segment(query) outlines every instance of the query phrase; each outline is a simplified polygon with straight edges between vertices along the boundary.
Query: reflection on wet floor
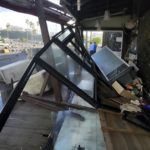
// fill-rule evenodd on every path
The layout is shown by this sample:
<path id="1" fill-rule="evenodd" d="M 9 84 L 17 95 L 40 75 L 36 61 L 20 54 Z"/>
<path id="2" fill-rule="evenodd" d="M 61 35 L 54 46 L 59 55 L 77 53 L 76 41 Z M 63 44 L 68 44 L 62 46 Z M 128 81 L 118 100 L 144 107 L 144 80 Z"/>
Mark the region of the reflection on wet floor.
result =
<path id="1" fill-rule="evenodd" d="M 1 111 L 4 105 L 2 99 L 1 90 L 0 92 L 0 111 Z"/>
<path id="2" fill-rule="evenodd" d="M 3 98 L 2 100 L 1 91 L 0 94 L 0 111 L 1 111 L 4 105 Z"/>
<path id="3" fill-rule="evenodd" d="M 1 93 L 0 91 L 0 112 L 3 106 L 2 98 Z"/>
<path id="4" fill-rule="evenodd" d="M 6 103 L 9 96 L 11 92 L 11 90 L 9 89 L 5 91 L 0 91 L 0 112 Z"/>

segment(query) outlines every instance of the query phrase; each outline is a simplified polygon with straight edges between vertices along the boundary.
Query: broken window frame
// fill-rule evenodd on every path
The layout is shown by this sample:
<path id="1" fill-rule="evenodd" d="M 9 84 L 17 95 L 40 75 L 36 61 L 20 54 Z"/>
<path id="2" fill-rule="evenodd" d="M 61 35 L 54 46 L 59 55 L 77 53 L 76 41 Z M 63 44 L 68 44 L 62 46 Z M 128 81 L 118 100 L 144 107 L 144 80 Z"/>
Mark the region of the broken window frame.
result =
<path id="1" fill-rule="evenodd" d="M 80 37 L 76 37 L 75 33 L 73 31 L 70 27 L 67 27 L 65 30 L 60 32 L 53 37 L 52 40 L 51 40 L 35 55 L 30 64 L 23 75 L 21 79 L 15 88 L 12 92 L 8 100 L 8 101 L 3 108 L 0 114 L 0 131 L 1 131 L 11 112 L 18 99 L 22 92 L 28 80 L 32 74 L 33 70 L 35 69 L 36 65 L 38 65 L 44 69 L 50 74 L 56 78 L 62 83 L 68 87 L 74 92 L 81 97 L 90 104 L 96 108 L 99 106 L 99 102 L 97 100 L 97 78 L 96 67 L 94 62 L 83 45 L 82 42 L 79 41 Z M 39 57 L 52 45 L 50 44 L 54 43 L 62 50 L 73 59 L 76 63 L 80 65 L 88 72 L 93 76 L 94 80 L 94 90 L 93 88 L 94 93 L 93 98 L 91 97 L 81 89 L 78 87 L 72 82 L 66 78 L 52 67 L 45 62 Z M 82 57 L 86 60 L 86 62 L 82 61 L 79 56 L 76 55 L 71 49 L 67 47 L 67 43 L 71 41 L 74 38 L 72 37 L 78 38 L 78 43 L 83 51 L 79 53 L 83 56 Z M 58 39 L 59 36 L 63 34 L 66 30 L 70 30 L 71 32 L 71 34 L 65 38 L 62 42 L 59 40 Z M 89 63 L 88 65 L 86 64 Z"/>

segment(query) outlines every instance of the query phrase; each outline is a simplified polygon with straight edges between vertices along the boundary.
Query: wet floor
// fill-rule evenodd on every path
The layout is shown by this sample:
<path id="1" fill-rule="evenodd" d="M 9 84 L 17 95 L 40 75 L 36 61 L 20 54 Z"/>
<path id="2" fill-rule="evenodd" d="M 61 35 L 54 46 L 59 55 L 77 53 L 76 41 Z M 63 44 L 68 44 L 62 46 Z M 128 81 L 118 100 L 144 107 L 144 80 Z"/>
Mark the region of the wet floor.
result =
<path id="1" fill-rule="evenodd" d="M 3 106 L 2 98 L 1 95 L 1 91 L 0 94 L 0 112 Z"/>

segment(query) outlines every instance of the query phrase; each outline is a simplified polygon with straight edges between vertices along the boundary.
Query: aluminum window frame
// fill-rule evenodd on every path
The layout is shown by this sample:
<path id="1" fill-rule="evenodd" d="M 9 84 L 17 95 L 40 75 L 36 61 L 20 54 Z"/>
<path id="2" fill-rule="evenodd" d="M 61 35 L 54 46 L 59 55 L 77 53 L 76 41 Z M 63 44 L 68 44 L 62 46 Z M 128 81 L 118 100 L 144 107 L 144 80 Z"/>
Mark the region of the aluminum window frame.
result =
<path id="1" fill-rule="evenodd" d="M 25 72 L 17 85 L 10 95 L 7 102 L 4 106 L 0 114 L 0 131 L 1 131 L 7 120 L 16 103 L 24 88 L 32 73 L 36 66 L 37 65 L 41 66 L 44 69 L 53 76 L 57 79 L 62 83 L 68 87 L 78 95 L 84 99 L 86 101 L 96 108 L 99 106 L 99 102 L 97 100 L 97 74 L 95 64 L 90 55 L 87 53 L 86 49 L 81 48 L 83 51 L 85 55 L 84 57 L 88 60 L 87 61 L 91 63 L 92 65 L 91 67 L 89 66 L 78 57 L 73 51 L 66 46 L 67 42 L 65 41 L 71 41 L 72 39 L 75 35 L 73 32 L 73 30 L 69 27 L 65 29 L 65 30 L 69 29 L 71 32 L 71 34 L 62 41 L 62 42 L 58 40 L 59 35 L 63 34 L 66 31 L 62 31 L 57 34 L 35 55 Z M 40 57 L 51 45 L 53 43 L 54 43 L 59 47 L 68 55 L 78 64 L 80 65 L 94 77 L 94 90 L 93 88 L 94 93 L 94 97 L 92 98 L 86 93 L 81 89 L 74 84 L 74 83 L 67 79 L 52 67 L 42 60 Z M 80 41 L 80 45 L 82 44 Z M 83 56 L 82 52 L 81 55 Z"/>

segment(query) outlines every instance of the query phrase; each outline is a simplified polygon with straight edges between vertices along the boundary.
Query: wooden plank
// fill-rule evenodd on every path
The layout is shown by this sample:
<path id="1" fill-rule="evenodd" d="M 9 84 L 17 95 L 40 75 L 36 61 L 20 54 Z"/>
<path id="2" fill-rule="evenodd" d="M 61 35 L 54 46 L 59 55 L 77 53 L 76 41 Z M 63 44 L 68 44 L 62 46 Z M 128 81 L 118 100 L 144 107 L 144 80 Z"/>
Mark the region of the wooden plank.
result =
<path id="1" fill-rule="evenodd" d="M 141 150 L 149 150 L 150 148 L 150 141 L 149 143 L 150 139 L 149 137 L 137 135 L 136 137 L 138 141 L 139 145 L 140 144 L 142 148 Z"/>
<path id="2" fill-rule="evenodd" d="M 49 73 L 46 72 L 46 74 L 43 85 L 42 86 L 40 93 L 40 96 L 42 96 L 45 90 L 46 86 L 48 82 L 48 80 L 50 77 Z"/>
<path id="3" fill-rule="evenodd" d="M 36 132 L 42 130 L 46 130 L 50 129 L 50 128 L 53 123 L 53 121 L 51 124 L 52 118 L 56 117 L 57 112 L 50 113 L 52 112 L 49 110 L 36 105 L 31 104 L 26 102 L 18 102 L 16 106 L 15 105 L 15 110 L 12 112 L 8 122 L 6 122 L 6 127 L 18 128 L 33 129 L 35 133 Z M 20 107 L 21 106 L 23 107 Z"/>
<path id="4" fill-rule="evenodd" d="M 110 136 L 111 141 L 113 144 L 113 146 L 114 150 L 121 149 L 121 147 L 124 147 L 124 150 L 127 150 L 128 148 L 126 141 L 122 133 L 118 132 L 108 132 Z M 124 128 L 122 124 L 120 124 L 121 119 L 122 120 L 120 115 L 116 115 L 109 113 L 105 112 L 105 116 L 107 125 L 106 127 L 118 128 L 122 128 L 120 129 Z"/>
<path id="5" fill-rule="evenodd" d="M 35 3 L 36 7 L 39 20 L 41 30 L 43 39 L 44 45 L 46 45 L 50 39 L 49 36 L 48 28 L 47 27 L 45 14 L 43 8 L 43 4 L 41 0 L 35 0 Z M 60 102 L 62 100 L 60 87 L 59 84 L 58 79 L 57 81 L 54 77 L 50 76 L 51 81 L 54 92 L 55 97 L 57 102 Z M 42 95 L 44 91 L 44 88 L 47 86 L 45 85 L 47 82 L 48 78 L 47 78 L 43 85 L 43 86 L 41 90 L 40 95 Z M 54 64 L 54 58 L 52 54 L 52 50 L 51 53 L 49 60 L 50 59 L 52 64 Z"/>
<path id="6" fill-rule="evenodd" d="M 110 114 L 122 116 L 122 114 L 117 112 L 110 111 L 105 109 L 99 108 L 98 111 L 103 112 L 109 113 Z"/>
<path id="7" fill-rule="evenodd" d="M 47 109 L 55 111 L 67 110 L 67 108 L 63 106 L 55 106 L 51 104 L 46 103 L 42 101 L 37 100 L 28 96 L 22 95 L 21 98 L 22 99 L 28 102 L 33 104 L 38 105 Z"/>
<path id="8" fill-rule="evenodd" d="M 107 150 L 115 150 L 113 148 L 113 144 L 110 137 L 109 132 L 105 131 L 107 132 L 103 132 L 104 136 L 104 138 Z M 106 122 L 105 121 L 105 117 L 103 113 L 104 112 L 99 112 L 100 119 L 101 125 L 102 126 L 107 126 Z"/>
<path id="9" fill-rule="evenodd" d="M 112 101 L 121 105 L 122 104 L 130 103 L 130 100 L 123 97 L 119 97 L 115 98 L 110 98 L 107 100 L 112 100 Z"/>
<path id="10" fill-rule="evenodd" d="M 62 98 L 61 91 L 59 83 L 57 79 L 51 76 L 50 77 L 53 87 L 55 98 L 55 99 L 59 104 L 62 100 Z"/>
<path id="11" fill-rule="evenodd" d="M 58 103 L 54 101 L 52 101 L 46 98 L 39 96 L 30 95 L 30 94 L 24 92 L 22 96 L 20 97 L 24 100 L 30 102 L 30 101 L 33 102 L 37 103 L 39 102 L 41 103 L 46 102 L 43 104 L 53 104 L 52 106 L 60 108 L 65 109 L 73 108 L 75 109 L 84 110 L 92 112 L 96 112 L 96 109 L 88 107 L 75 104 L 71 104 L 64 102 Z"/>
<path id="12" fill-rule="evenodd" d="M 133 146 L 136 145 L 136 150 L 142 150 L 142 147 L 138 140 L 137 136 L 141 136 L 142 135 L 132 135 L 128 136 L 124 135 L 127 141 L 129 140 L 129 142 L 132 141 L 132 144 Z M 132 130 L 129 124 L 125 121 L 123 121 L 126 127 L 129 131 L 133 131 Z M 137 131 L 136 129 L 135 131 Z M 132 149 L 134 149 L 133 147 Z M 144 133 L 144 132 L 143 131 L 143 133 Z M 142 137 L 143 137 L 144 136 L 142 136 Z"/>
<path id="13" fill-rule="evenodd" d="M 118 132 L 128 134 L 139 135 L 146 136 L 150 136 L 150 133 L 145 133 L 133 131 L 124 129 L 119 129 L 115 128 L 117 129 L 108 127 L 102 127 L 103 132 L 104 131 L 113 132 Z"/>
<path id="14" fill-rule="evenodd" d="M 99 110 L 99 113 L 101 121 L 101 127 L 103 132 L 107 150 L 110 150 L 111 148 L 114 150 L 121 150 L 119 149 L 126 150 L 134 150 L 132 149 L 141 150 L 146 150 L 150 149 L 150 145 L 148 141 L 149 139 L 150 141 L 150 133 L 145 131 L 144 130 L 129 123 L 123 120 L 122 119 L 120 113 L 119 115 L 114 112 L 113 112 L 106 110 Z"/>
<path id="15" fill-rule="evenodd" d="M 0 134 L 0 150 L 11 150 L 21 149 L 37 150 L 41 148 L 39 147 L 44 147 L 47 141 L 48 137 L 42 135 L 48 135 L 51 131 L 55 122 L 57 115 L 57 113 L 49 111 L 49 110 L 41 108 L 41 107 L 27 103 L 28 102 L 17 102 L 3 129 Z"/>

